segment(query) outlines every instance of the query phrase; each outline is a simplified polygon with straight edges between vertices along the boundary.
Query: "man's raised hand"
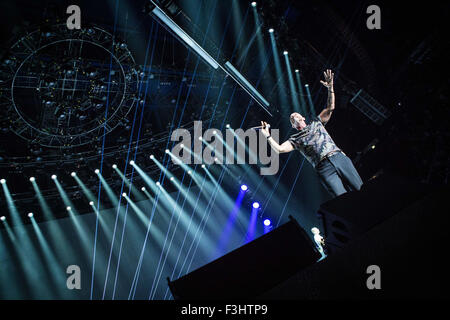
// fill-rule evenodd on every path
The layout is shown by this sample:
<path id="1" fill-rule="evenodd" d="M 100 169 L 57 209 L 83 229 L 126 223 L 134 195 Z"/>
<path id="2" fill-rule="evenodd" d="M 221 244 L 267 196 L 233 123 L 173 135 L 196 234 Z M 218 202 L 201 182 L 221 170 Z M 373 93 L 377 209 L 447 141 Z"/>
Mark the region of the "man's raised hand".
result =
<path id="1" fill-rule="evenodd" d="M 323 85 L 329 89 L 333 89 L 333 83 L 334 73 L 329 69 L 327 69 L 324 73 L 324 75 L 325 81 L 321 80 L 320 81 Z"/>

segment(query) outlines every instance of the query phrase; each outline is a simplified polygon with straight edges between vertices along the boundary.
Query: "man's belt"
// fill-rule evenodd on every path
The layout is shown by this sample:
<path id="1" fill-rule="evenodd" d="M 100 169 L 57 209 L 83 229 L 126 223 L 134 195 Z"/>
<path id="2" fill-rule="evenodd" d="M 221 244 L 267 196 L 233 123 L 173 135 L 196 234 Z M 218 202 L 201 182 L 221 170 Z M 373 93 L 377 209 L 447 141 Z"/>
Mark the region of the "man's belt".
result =
<path id="1" fill-rule="evenodd" d="M 345 156 L 346 156 L 345 153 L 340 150 L 336 150 L 334 151 L 333 151 L 329 153 L 325 156 L 325 158 L 329 158 L 334 155 L 340 152 L 341 153 Z"/>

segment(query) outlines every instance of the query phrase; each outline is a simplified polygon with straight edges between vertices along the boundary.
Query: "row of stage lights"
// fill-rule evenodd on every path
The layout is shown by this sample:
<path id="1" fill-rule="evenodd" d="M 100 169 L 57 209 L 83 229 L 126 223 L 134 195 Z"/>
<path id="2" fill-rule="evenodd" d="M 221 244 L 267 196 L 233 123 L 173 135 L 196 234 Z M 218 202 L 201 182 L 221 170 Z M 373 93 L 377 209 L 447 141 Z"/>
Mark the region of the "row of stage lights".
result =
<path id="1" fill-rule="evenodd" d="M 252 207 L 257 211 L 260 207 L 259 202 L 253 202 Z M 271 221 L 269 219 L 265 219 L 263 222 L 266 227 L 268 227 L 271 225 Z M 248 186 L 244 184 L 239 188 L 244 192 L 248 191 Z M 100 174 L 100 169 L 95 169 L 94 171 L 96 175 Z M 6 220 L 6 216 L 1 216 L 0 218 L 1 222 Z M 35 177 L 29 177 L 30 182 L 35 182 Z M 52 180 L 56 180 L 57 177 L 54 173 L 51 177 Z M 160 182 L 158 180 L 155 184 L 159 187 L 162 187 Z M 134 166 L 135 164 L 134 160 L 130 160 L 130 165 Z M 33 217 L 33 213 L 28 213 L 28 217 L 31 219 Z M 6 183 L 6 179 L 1 179 L 0 182 L 2 184 Z M 72 207 L 68 206 L 67 205 L 66 210 L 70 212 Z M 89 205 L 94 207 L 94 202 L 90 200 Z M 111 168 L 115 169 L 117 168 L 117 164 L 113 164 Z M 74 177 L 76 176 L 76 172 L 72 172 L 70 176 Z M 146 191 L 146 187 L 142 187 L 140 191 Z M 187 173 L 192 176 L 192 171 L 190 169 Z M 122 193 L 123 198 L 127 196 L 126 193 Z M 154 155 L 150 155 L 150 159 L 154 159 Z M 170 181 L 174 181 L 174 177 L 170 177 Z M 201 166 L 203 169 L 207 167 L 203 164 Z M 166 149 L 166 153 L 170 153 L 168 149 Z"/>
<path id="2" fill-rule="evenodd" d="M 268 31 L 270 33 L 274 33 L 275 30 L 273 28 L 269 28 Z M 257 5 L 257 3 L 256 2 L 252 2 L 251 5 L 252 7 L 256 7 Z M 288 51 L 284 50 L 286 51 L 283 51 L 283 55 L 288 55 Z M 298 73 L 299 71 L 299 69 L 295 69 L 295 72 Z M 307 86 L 309 85 L 304 85 Z"/>
<path id="3" fill-rule="evenodd" d="M 256 210 L 257 210 L 261 207 L 260 206 L 259 202 L 253 202 L 252 207 Z M 271 224 L 271 220 L 266 218 L 263 222 L 266 227 L 269 227 Z M 248 186 L 244 184 L 239 188 L 244 192 L 246 192 L 248 190 Z"/>

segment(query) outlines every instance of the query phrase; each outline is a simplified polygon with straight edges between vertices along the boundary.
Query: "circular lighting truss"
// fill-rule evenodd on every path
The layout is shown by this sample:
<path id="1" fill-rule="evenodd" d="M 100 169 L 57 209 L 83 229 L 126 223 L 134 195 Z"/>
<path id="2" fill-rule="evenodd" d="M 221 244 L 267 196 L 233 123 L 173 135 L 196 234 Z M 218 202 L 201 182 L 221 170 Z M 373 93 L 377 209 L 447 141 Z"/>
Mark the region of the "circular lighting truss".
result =
<path id="1" fill-rule="evenodd" d="M 47 147 L 66 148 L 82 145 L 98 140 L 104 133 L 109 133 L 126 117 L 137 101 L 139 78 L 134 59 L 126 44 L 115 39 L 110 33 L 97 27 L 89 27 L 78 30 L 68 30 L 65 24 L 59 24 L 32 32 L 21 38 L 11 47 L 7 56 L 0 64 L 0 102 L 8 120 L 9 129 L 23 138 Z"/>

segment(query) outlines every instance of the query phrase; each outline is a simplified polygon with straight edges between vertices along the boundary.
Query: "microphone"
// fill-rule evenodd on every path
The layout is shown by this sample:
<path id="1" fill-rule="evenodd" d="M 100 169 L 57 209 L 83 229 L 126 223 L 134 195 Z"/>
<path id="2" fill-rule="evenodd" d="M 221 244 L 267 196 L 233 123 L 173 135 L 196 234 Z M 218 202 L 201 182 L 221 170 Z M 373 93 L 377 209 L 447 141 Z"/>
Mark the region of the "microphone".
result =
<path id="1" fill-rule="evenodd" d="M 252 127 L 249 129 L 253 129 L 258 130 L 256 129 L 261 129 L 264 127 L 262 126 L 255 126 L 257 127 Z M 268 125 L 265 127 L 270 128 L 270 124 L 266 124 Z"/>

